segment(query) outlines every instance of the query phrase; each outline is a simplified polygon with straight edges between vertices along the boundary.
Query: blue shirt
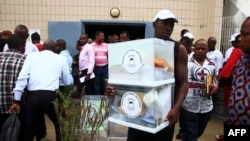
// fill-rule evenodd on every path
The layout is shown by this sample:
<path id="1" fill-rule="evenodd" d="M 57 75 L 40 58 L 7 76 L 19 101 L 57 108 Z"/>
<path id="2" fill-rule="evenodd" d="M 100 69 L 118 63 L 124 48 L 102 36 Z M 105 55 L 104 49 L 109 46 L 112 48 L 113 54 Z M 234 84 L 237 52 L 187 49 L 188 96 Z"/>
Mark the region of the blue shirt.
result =
<path id="1" fill-rule="evenodd" d="M 68 63 L 70 73 L 72 74 L 72 66 L 71 68 L 73 61 L 73 60 L 68 50 L 62 50 L 59 55 L 64 57 L 67 61 L 67 65 Z M 60 79 L 59 84 L 61 86 L 65 86 L 62 81 L 61 77 Z M 71 80 L 72 82 L 73 84 L 73 76 Z"/>

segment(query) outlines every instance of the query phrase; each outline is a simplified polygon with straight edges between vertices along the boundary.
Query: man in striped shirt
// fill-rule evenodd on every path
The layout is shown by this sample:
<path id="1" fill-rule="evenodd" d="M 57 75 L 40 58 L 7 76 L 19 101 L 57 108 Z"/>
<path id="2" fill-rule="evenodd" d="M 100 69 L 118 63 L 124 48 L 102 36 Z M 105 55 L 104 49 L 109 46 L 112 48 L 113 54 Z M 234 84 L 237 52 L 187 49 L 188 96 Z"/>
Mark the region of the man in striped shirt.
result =
<path id="1" fill-rule="evenodd" d="M 95 53 L 95 65 L 94 69 L 95 79 L 95 95 L 103 95 L 106 87 L 105 80 L 108 79 L 108 47 L 106 43 L 104 43 L 104 33 L 101 31 L 96 31 L 95 35 L 95 39 L 94 42 L 90 44 L 94 49 Z"/>

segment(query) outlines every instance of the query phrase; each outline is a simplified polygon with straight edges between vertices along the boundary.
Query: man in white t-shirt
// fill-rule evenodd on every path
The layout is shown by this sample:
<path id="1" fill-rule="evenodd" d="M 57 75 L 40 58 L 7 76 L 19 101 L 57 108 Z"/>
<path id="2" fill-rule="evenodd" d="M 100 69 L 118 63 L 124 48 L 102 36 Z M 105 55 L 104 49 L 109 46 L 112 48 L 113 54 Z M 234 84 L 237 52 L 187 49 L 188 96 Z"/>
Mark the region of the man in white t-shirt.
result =
<path id="1" fill-rule="evenodd" d="M 208 58 L 213 60 L 214 61 L 216 66 L 216 71 L 218 75 L 220 69 L 222 68 L 224 61 L 223 54 L 220 52 L 222 51 L 220 51 L 215 48 L 217 41 L 215 37 L 210 37 L 209 36 L 208 41 L 209 53 L 208 51 L 207 56 Z"/>
<path id="2" fill-rule="evenodd" d="M 15 27 L 14 34 L 18 35 L 26 40 L 25 51 L 25 53 L 23 54 L 27 55 L 33 52 L 37 52 L 39 51 L 36 46 L 26 39 L 29 37 L 28 28 L 24 25 L 18 25 Z M 9 49 L 7 44 L 6 43 L 4 47 L 3 50 L 4 51 L 5 51 Z"/>

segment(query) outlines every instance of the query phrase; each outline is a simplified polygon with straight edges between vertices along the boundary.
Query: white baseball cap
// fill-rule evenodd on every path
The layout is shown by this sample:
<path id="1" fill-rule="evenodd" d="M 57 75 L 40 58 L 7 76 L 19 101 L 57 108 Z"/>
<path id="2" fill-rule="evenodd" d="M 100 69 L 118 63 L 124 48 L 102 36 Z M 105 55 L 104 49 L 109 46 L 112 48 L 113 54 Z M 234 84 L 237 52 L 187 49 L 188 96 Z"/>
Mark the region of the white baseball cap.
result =
<path id="1" fill-rule="evenodd" d="M 174 19 L 175 22 L 178 23 L 178 21 L 174 14 L 169 10 L 163 9 L 164 10 L 160 10 L 155 16 L 154 21 L 156 21 L 158 19 L 164 20 L 167 19 Z"/>
<path id="2" fill-rule="evenodd" d="M 232 35 L 231 36 L 230 42 L 235 41 L 235 38 L 241 33 L 235 33 Z"/>
<path id="3" fill-rule="evenodd" d="M 188 32 L 186 33 L 182 36 L 187 37 L 191 39 L 194 39 L 194 37 L 192 33 Z"/>

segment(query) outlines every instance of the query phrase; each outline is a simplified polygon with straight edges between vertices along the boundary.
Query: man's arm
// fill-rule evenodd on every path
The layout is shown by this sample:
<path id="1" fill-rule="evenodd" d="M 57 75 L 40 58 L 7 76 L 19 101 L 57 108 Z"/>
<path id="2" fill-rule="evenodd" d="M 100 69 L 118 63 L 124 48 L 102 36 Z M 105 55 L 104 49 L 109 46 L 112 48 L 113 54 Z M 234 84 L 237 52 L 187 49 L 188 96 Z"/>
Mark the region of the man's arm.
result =
<path id="1" fill-rule="evenodd" d="M 178 121 L 178 116 L 181 105 L 187 94 L 188 90 L 188 83 L 187 79 L 188 75 L 187 62 L 188 57 L 187 52 L 184 46 L 183 45 L 179 45 L 178 50 L 179 48 L 176 65 L 177 68 L 174 69 L 178 70 L 175 72 L 177 73 L 176 78 L 177 76 L 176 81 L 178 81 L 178 85 L 175 86 L 177 91 L 175 97 L 175 103 L 173 108 L 172 108 L 167 116 L 166 120 L 170 121 L 169 122 L 169 126 L 171 126 Z"/>
<path id="2" fill-rule="evenodd" d="M 218 74 L 220 70 L 223 66 L 224 62 L 223 54 L 219 51 L 218 51 L 217 55 L 218 53 L 216 61 L 217 69 L 216 67 L 217 71 L 217 75 Z"/>
<path id="3" fill-rule="evenodd" d="M 8 113 L 11 113 L 15 111 L 17 111 L 17 113 L 19 113 L 21 109 L 20 104 L 21 98 L 25 88 L 27 86 L 30 72 L 30 64 L 31 62 L 29 61 L 33 60 L 32 57 L 32 55 L 31 55 L 29 56 L 28 56 L 24 62 L 23 66 L 18 76 L 18 78 L 16 82 L 15 87 L 13 90 L 14 96 L 13 100 L 14 102 L 11 106 L 8 111 L 10 112 Z"/>
<path id="4" fill-rule="evenodd" d="M 61 57 L 61 61 L 62 67 L 63 68 L 62 71 L 62 78 L 63 84 L 67 86 L 68 85 L 72 85 L 73 83 L 73 78 L 69 68 L 70 66 L 69 67 L 68 62 L 66 58 L 62 56 L 59 57 Z"/>
<path id="5" fill-rule="evenodd" d="M 188 75 L 187 60 L 188 62 L 187 52 L 184 46 L 183 45 L 179 45 L 179 50 L 176 68 L 177 69 L 176 74 L 177 72 L 177 78 L 176 78 L 178 82 L 179 82 L 177 86 L 176 99 L 174 107 L 175 108 L 179 110 L 183 101 L 185 98 L 187 94 L 188 90 Z"/>
<path id="6" fill-rule="evenodd" d="M 95 63 L 95 52 L 93 46 L 90 46 L 89 44 L 88 49 L 88 53 L 89 63 L 88 70 L 87 74 L 89 74 L 93 73 L 93 71 Z"/>
<path id="7" fill-rule="evenodd" d="M 212 83 L 213 84 L 209 86 L 209 93 L 210 91 L 209 95 L 211 95 L 215 94 L 215 93 L 217 90 L 219 85 L 219 81 L 215 78 L 217 78 L 216 68 L 213 69 L 215 70 L 211 73 L 212 77 L 212 81 L 213 79 Z"/>
<path id="8" fill-rule="evenodd" d="M 30 74 L 31 60 L 33 60 L 34 55 L 29 55 L 31 56 L 27 56 L 26 60 L 25 60 L 22 68 L 19 74 L 16 82 L 15 83 L 15 88 L 13 90 L 14 96 L 14 100 L 16 101 L 20 101 L 21 99 L 22 94 L 24 91 L 25 87 L 27 87 L 28 83 L 28 81 Z"/>

